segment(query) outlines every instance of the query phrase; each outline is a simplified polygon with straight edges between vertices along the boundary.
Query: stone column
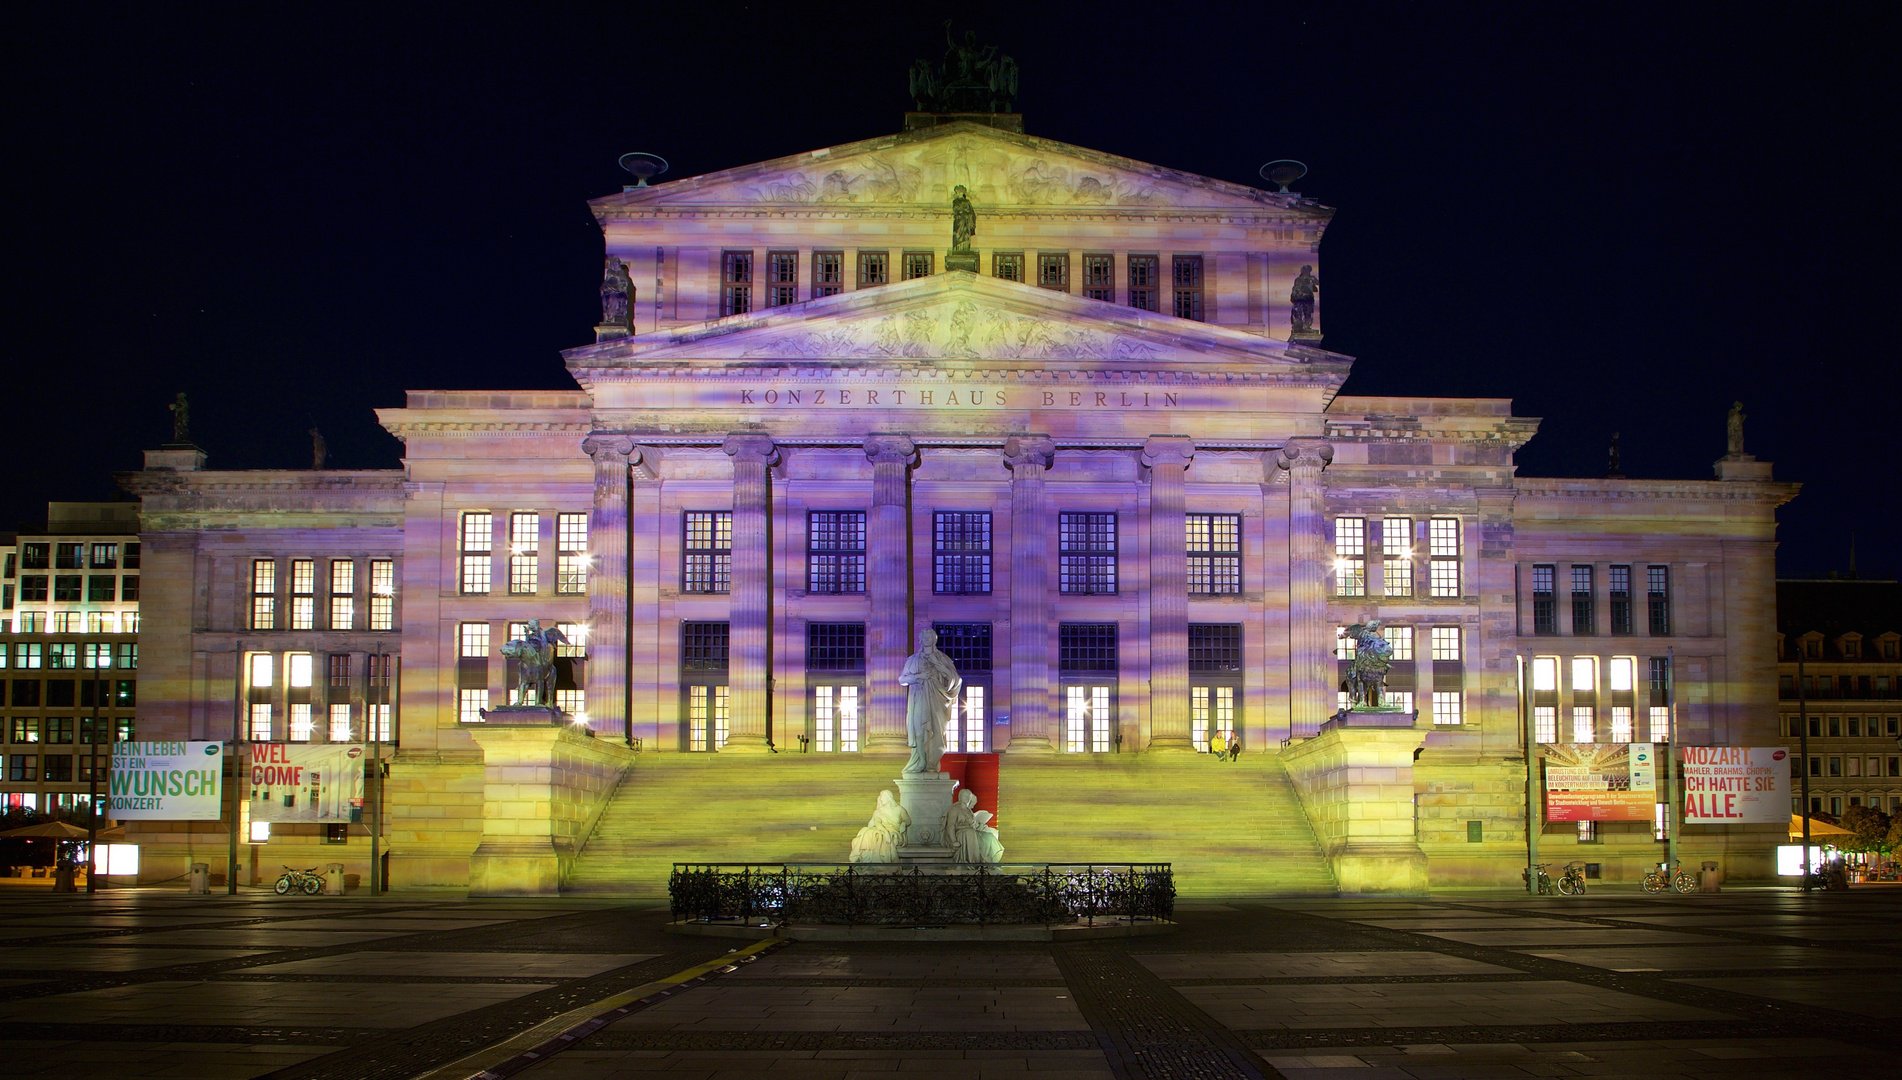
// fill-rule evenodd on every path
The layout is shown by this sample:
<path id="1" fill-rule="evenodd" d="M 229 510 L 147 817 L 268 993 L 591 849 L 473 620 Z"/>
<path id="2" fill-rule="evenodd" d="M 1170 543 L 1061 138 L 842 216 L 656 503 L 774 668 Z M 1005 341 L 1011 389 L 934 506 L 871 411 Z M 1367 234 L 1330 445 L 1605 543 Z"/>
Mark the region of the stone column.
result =
<path id="1" fill-rule="evenodd" d="M 589 526 L 588 631 L 584 689 L 590 728 L 628 738 L 629 734 L 626 710 L 628 585 L 627 576 L 627 505 L 630 463 L 640 460 L 631 436 L 595 433 L 583 440 L 582 449 L 594 460 L 594 501 Z"/>
<path id="2" fill-rule="evenodd" d="M 1311 738 L 1334 709 L 1332 695 L 1334 665 L 1326 614 L 1326 585 L 1328 570 L 1320 473 L 1332 459 L 1333 446 L 1317 438 L 1290 439 L 1277 456 L 1275 465 L 1289 473 L 1289 513 L 1290 737 Z"/>
<path id="3" fill-rule="evenodd" d="M 768 517 L 770 486 L 768 471 L 778 460 L 777 449 L 768 435 L 735 432 L 721 447 L 733 458 L 732 563 L 730 602 L 730 725 L 726 753 L 767 753 L 770 665 L 770 609 L 771 587 Z"/>
<path id="4" fill-rule="evenodd" d="M 909 469 L 918 458 L 914 442 L 903 435 L 873 435 L 863 447 L 873 466 L 873 493 L 867 522 L 868 590 L 871 611 L 866 644 L 868 705 L 865 748 L 867 752 L 907 753 L 907 689 L 897 682 L 910 649 L 909 614 L 911 585 L 908 502 Z"/>
<path id="5" fill-rule="evenodd" d="M 1192 439 L 1179 436 L 1154 436 L 1144 444 L 1141 460 L 1150 470 L 1150 561 L 1148 590 L 1150 611 L 1150 684 L 1151 738 L 1147 749 L 1157 751 L 1193 751 L 1189 719 L 1185 505 L 1185 472 L 1195 453 Z"/>
<path id="6" fill-rule="evenodd" d="M 1044 474 L 1053 461 L 1055 446 L 1046 436 L 1017 436 L 1006 441 L 1003 459 L 1012 472 L 1012 533 L 1010 615 L 1011 621 L 1011 700 L 1009 753 L 1051 753 L 1055 749 L 1050 736 L 1049 644 L 1054 633 L 1048 619 L 1048 528 Z"/>

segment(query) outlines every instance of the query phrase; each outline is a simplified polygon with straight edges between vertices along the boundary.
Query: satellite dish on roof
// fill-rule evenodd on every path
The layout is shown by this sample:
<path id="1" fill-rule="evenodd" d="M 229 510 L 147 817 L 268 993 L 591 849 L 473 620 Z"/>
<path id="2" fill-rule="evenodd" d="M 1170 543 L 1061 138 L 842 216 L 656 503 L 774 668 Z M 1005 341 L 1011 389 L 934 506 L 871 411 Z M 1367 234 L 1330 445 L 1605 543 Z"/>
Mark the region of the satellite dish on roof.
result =
<path id="1" fill-rule="evenodd" d="M 1259 171 L 1259 175 L 1270 182 L 1279 185 L 1280 193 L 1291 193 L 1288 185 L 1302 178 L 1309 171 L 1304 163 L 1290 159 L 1280 159 L 1264 164 Z"/>
<path id="2" fill-rule="evenodd" d="M 667 172 L 670 167 L 665 160 L 657 155 L 643 152 L 632 152 L 619 157 L 619 166 L 637 178 L 635 187 L 647 187 L 649 178 Z"/>

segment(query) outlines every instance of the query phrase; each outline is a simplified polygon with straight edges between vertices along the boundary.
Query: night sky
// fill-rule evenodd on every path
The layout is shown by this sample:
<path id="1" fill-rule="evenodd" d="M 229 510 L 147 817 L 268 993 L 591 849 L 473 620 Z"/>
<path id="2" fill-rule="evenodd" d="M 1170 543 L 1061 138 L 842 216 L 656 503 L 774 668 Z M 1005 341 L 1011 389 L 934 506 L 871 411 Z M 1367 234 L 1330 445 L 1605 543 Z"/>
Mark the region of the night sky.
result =
<path id="1" fill-rule="evenodd" d="M 619 154 L 642 149 L 669 158 L 674 179 L 899 130 L 910 62 L 942 54 L 945 15 L 1017 58 L 1030 133 L 1246 184 L 1264 161 L 1292 156 L 1311 167 L 1298 189 L 1338 209 L 1321 261 L 1326 347 L 1358 358 L 1347 393 L 1506 397 L 1543 428 L 1519 456 L 1522 475 L 1599 476 L 1615 429 L 1631 477 L 1709 479 L 1732 398 L 1746 403 L 1748 448 L 1806 491 L 1782 512 L 1780 571 L 1790 577 L 1847 569 L 1852 533 L 1864 577 L 1902 572 L 1897 485 L 1897 198 L 1895 5 L 1609 5 L 1061 4 L 961 2 L 896 16 L 903 4 L 628 4 L 530 13 L 459 4 L 397 13 L 236 15 L 234 6 L 26 4 L 8 15 L 7 414 L 0 527 L 37 526 L 48 500 L 113 498 L 112 476 L 170 437 L 167 403 L 182 388 L 192 397 L 194 437 L 218 468 L 308 467 L 310 425 L 324 431 L 333 467 L 395 467 L 401 445 L 375 425 L 372 408 L 401 405 L 405 388 L 571 388 L 557 350 L 593 341 L 602 242 L 584 200 L 620 190 Z"/>

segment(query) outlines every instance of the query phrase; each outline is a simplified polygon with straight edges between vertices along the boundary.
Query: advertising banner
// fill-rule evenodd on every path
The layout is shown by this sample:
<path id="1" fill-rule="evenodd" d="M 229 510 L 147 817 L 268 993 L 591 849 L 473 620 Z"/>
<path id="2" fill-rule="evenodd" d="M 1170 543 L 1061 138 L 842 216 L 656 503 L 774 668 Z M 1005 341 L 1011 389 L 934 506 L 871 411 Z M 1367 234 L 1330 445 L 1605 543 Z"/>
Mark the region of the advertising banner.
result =
<path id="1" fill-rule="evenodd" d="M 141 820 L 170 821 L 195 820 L 218 820 L 221 816 L 222 743 L 214 742 L 124 742 L 112 744 L 108 784 L 111 818 L 118 821 Z"/>
<path id="2" fill-rule="evenodd" d="M 365 767 L 364 747 L 360 744 L 316 744 L 253 743 L 248 777 L 251 820 L 278 823 L 361 823 L 364 803 Z"/>
<path id="3" fill-rule="evenodd" d="M 1685 824 L 1787 824 L 1791 815 L 1790 767 L 1787 749 L 1779 747 L 1744 748 L 1686 746 L 1681 749 L 1685 784 L 1684 820 Z"/>
<path id="4" fill-rule="evenodd" d="M 1618 744 L 1553 744 L 1541 744 L 1545 757 L 1545 820 L 1550 821 L 1653 821 L 1656 797 L 1654 747 L 1648 743 Z"/>

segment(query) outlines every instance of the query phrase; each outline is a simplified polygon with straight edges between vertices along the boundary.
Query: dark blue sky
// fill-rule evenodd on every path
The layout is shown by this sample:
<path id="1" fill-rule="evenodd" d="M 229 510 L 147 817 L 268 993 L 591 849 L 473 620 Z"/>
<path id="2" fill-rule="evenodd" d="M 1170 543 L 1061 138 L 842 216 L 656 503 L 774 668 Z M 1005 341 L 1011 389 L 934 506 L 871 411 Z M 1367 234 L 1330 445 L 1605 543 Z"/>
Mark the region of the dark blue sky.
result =
<path id="1" fill-rule="evenodd" d="M 1896 487 L 1897 201 L 1889 158 L 1897 144 L 1896 9 L 1888 5 L 1095 5 L 962 2 L 914 15 L 886 13 L 903 5 L 612 5 L 537 12 L 452 4 L 365 15 L 33 5 L 12 13 L 6 61 L 8 421 L 0 430 L 12 480 L 0 494 L 0 523 L 38 520 L 48 499 L 111 497 L 111 477 L 170 434 L 165 404 L 181 388 L 193 398 L 194 434 L 218 468 L 306 466 L 314 421 L 339 467 L 394 466 L 401 451 L 370 413 L 416 387 L 568 387 L 557 350 L 592 340 L 601 242 L 584 200 L 619 189 L 618 154 L 640 148 L 667 156 L 680 177 L 897 130 L 911 60 L 940 53 L 945 13 L 1017 58 L 1031 133 L 1239 182 L 1280 156 L 1309 163 L 1302 191 L 1340 209 L 1322 247 L 1327 347 L 1358 357 L 1349 393 L 1509 397 L 1544 426 L 1519 459 L 1530 475 L 1600 475 L 1610 432 L 1622 431 L 1625 472 L 1636 477 L 1709 478 L 1731 399 L 1747 403 L 1749 449 L 1807 488 L 1782 514 L 1782 571 L 1802 575 L 1846 566 L 1852 532 L 1865 575 L 1902 572 Z"/>

